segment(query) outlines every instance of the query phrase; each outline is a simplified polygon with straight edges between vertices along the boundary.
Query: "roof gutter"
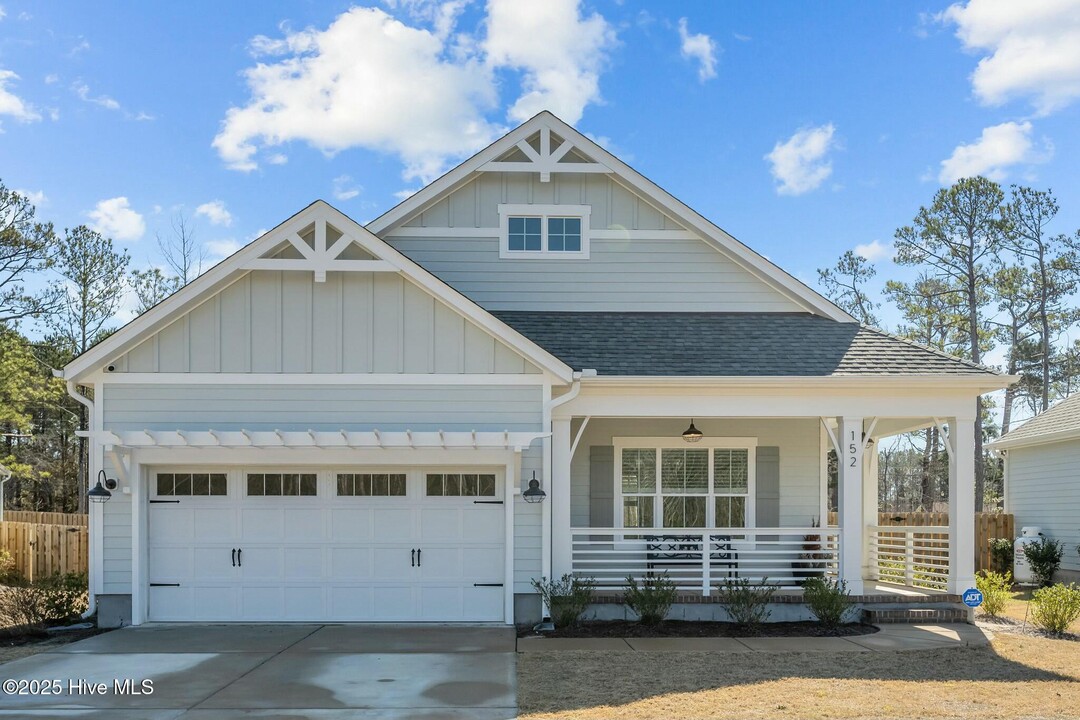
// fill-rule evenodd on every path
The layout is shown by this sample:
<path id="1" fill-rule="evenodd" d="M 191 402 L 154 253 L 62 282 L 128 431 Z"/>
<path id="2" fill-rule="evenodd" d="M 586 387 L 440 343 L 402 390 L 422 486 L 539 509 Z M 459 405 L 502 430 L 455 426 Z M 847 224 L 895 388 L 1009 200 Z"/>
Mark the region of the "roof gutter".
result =
<path id="1" fill-rule="evenodd" d="M 998 450 L 1003 450 L 1049 444 L 1080 438 L 1080 429 L 1072 428 L 1064 430 L 1026 437 L 1011 439 L 1007 436 L 986 444 L 987 449 Z"/>
<path id="2" fill-rule="evenodd" d="M 901 387 L 924 387 L 935 388 L 950 387 L 991 391 L 1007 387 L 1020 379 L 1018 375 L 987 374 L 983 375 L 929 375 L 925 376 L 909 375 L 794 376 L 586 376 L 582 378 L 589 386 L 611 386 L 720 387 L 727 386 L 750 387 L 843 387 L 860 388 Z"/>

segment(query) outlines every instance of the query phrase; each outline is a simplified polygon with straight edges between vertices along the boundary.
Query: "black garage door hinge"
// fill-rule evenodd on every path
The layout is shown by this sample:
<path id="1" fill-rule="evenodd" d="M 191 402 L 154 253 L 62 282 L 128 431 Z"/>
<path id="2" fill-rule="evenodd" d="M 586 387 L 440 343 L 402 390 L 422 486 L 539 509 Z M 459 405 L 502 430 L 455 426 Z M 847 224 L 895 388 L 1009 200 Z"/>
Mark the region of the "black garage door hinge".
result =
<path id="1" fill-rule="evenodd" d="M 502 583 L 474 583 L 473 587 L 502 587 L 505 585 Z"/>
<path id="2" fill-rule="evenodd" d="M 156 583 L 152 582 L 148 584 L 151 587 L 179 587 L 181 583 Z"/>
<path id="3" fill-rule="evenodd" d="M 499 500 L 485 501 L 487 500 L 476 500 L 472 502 L 475 504 L 497 504 L 499 505 L 504 504 L 503 501 Z"/>
<path id="4" fill-rule="evenodd" d="M 150 499 L 148 502 L 152 504 L 160 504 L 164 503 L 177 504 L 181 501 L 177 500 L 170 500 Z"/>

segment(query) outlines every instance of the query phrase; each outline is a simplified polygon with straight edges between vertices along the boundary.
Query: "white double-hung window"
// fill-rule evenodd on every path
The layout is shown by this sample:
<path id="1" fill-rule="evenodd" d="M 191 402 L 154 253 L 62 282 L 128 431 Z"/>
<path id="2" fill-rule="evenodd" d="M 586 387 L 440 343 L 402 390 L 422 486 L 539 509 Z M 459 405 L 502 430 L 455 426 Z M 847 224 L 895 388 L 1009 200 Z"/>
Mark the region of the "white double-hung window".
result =
<path id="1" fill-rule="evenodd" d="M 615 438 L 615 516 L 618 527 L 665 528 L 741 528 L 754 526 L 754 483 L 756 438 L 708 438 L 691 446 L 679 438 Z"/>
<path id="2" fill-rule="evenodd" d="M 522 204 L 503 204 L 499 206 L 500 222 L 500 257 L 523 259 L 586 259 L 589 255 L 589 224 L 590 206 Z"/>

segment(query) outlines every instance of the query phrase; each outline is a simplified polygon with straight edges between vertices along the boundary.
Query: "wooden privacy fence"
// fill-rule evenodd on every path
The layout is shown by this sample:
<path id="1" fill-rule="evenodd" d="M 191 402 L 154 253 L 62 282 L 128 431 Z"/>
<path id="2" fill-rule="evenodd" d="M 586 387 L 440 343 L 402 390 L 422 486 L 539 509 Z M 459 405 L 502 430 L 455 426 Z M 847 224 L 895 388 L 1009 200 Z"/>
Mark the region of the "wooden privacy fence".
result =
<path id="1" fill-rule="evenodd" d="M 16 572 L 28 580 L 38 579 L 58 573 L 86 573 L 88 569 L 88 528 L 83 526 L 14 522 L 5 521 L 0 524 L 0 548 L 8 551 L 14 558 Z"/>
<path id="2" fill-rule="evenodd" d="M 997 538 L 1015 539 L 1015 523 L 1013 514 L 983 512 L 975 514 L 975 571 L 995 569 L 990 551 L 989 540 Z M 878 517 L 878 526 L 948 526 L 948 512 L 879 512 Z M 829 525 L 837 524 L 837 512 L 829 512 Z"/>
<path id="3" fill-rule="evenodd" d="M 88 514 L 49 512 L 44 512 L 20 510 L 4 510 L 3 521 L 11 522 L 66 525 L 71 526 L 88 526 Z"/>

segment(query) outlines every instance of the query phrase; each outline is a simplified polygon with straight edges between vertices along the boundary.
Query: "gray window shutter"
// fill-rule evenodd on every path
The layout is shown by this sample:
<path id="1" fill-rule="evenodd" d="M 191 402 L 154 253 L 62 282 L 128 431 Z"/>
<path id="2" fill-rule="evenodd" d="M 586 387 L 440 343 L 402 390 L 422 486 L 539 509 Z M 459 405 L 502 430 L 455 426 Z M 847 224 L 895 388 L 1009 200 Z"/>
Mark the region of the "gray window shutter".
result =
<path id="1" fill-rule="evenodd" d="M 590 446 L 590 527 L 612 527 L 614 523 L 614 446 Z"/>
<path id="2" fill-rule="evenodd" d="M 756 452 L 756 527 L 780 527 L 780 459 L 778 447 L 757 447 Z"/>

